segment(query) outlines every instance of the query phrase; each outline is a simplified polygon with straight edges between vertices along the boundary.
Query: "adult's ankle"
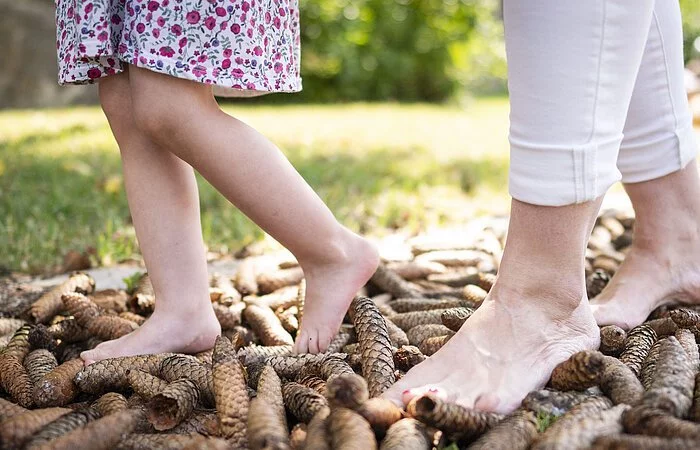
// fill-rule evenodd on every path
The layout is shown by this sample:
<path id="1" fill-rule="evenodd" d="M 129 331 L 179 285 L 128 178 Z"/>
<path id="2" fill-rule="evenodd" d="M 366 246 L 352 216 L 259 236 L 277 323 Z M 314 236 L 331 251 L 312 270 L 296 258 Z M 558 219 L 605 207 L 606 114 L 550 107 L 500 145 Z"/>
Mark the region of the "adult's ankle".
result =
<path id="1" fill-rule="evenodd" d="M 544 273 L 540 270 L 536 270 L 531 273 L 527 273 L 515 276 L 499 273 L 499 277 L 490 294 L 492 298 L 498 302 L 521 306 L 542 306 L 564 314 L 571 312 L 580 306 L 582 300 L 586 298 L 585 282 L 582 274 L 564 273 L 553 270 L 548 273 Z"/>

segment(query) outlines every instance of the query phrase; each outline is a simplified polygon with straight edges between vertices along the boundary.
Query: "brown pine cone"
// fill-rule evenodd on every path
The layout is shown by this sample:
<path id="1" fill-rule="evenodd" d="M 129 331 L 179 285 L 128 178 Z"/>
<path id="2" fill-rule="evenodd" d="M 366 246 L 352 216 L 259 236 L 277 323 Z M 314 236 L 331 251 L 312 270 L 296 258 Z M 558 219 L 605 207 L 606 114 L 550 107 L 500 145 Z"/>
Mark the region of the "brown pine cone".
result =
<path id="1" fill-rule="evenodd" d="M 380 450 L 430 450 L 432 447 L 432 437 L 424 425 L 420 422 L 411 418 L 407 418 L 398 421 L 389 427 L 384 438 L 381 443 Z"/>
<path id="2" fill-rule="evenodd" d="M 32 387 L 38 383 L 40 379 L 53 370 L 58 366 L 55 356 L 49 350 L 43 349 L 38 349 L 30 352 L 24 360 L 24 365 L 28 375 Z"/>
<path id="3" fill-rule="evenodd" d="M 160 431 L 172 429 L 179 424 L 191 414 L 199 401 L 199 390 L 197 385 L 191 380 L 185 378 L 181 378 L 170 383 L 159 393 L 153 396 L 148 402 L 146 409 L 147 418 L 156 430 Z"/>
<path id="4" fill-rule="evenodd" d="M 44 408 L 54 406 L 63 406 L 71 403 L 78 393 L 78 388 L 74 381 L 75 376 L 84 368 L 84 362 L 79 358 L 66 361 L 44 376 L 38 381 L 34 388 L 32 397 L 37 407 Z"/>
<path id="5" fill-rule="evenodd" d="M 122 395 L 115 392 L 108 392 L 96 400 L 91 407 L 100 413 L 100 415 L 105 416 L 116 413 L 128 408 L 127 399 Z"/>
<path id="6" fill-rule="evenodd" d="M 79 292 L 87 294 L 91 293 L 94 289 L 94 280 L 87 274 L 76 272 L 69 277 L 66 281 L 47 292 L 32 304 L 29 310 L 29 315 L 35 323 L 46 323 L 63 309 L 62 295 L 75 292 Z"/>
<path id="7" fill-rule="evenodd" d="M 362 362 L 362 373 L 368 384 L 370 396 L 375 397 L 380 395 L 393 384 L 395 380 L 393 354 L 385 322 L 374 303 L 367 297 L 357 297 L 351 302 L 350 311 L 357 335 Z"/>
<path id="8" fill-rule="evenodd" d="M 315 391 L 307 387 L 295 382 L 290 382 L 285 384 L 282 388 L 284 403 L 287 409 L 301 422 L 308 423 L 319 410 L 328 406 L 327 399 Z"/>
<path id="9" fill-rule="evenodd" d="M 362 416 L 351 410 L 346 408 L 334 408 L 328 417 L 327 421 L 328 432 L 330 436 L 331 446 L 334 450 L 377 450 L 377 445 L 376 440 L 373 432 L 368 422 Z"/>
<path id="10" fill-rule="evenodd" d="M 249 399 L 247 392 L 245 376 L 245 370 L 236 356 L 235 350 L 230 342 L 224 337 L 218 337 L 214 348 L 212 373 L 217 412 L 219 419 L 219 427 L 221 435 L 225 438 L 236 448 L 245 448 L 247 444 L 247 432 L 246 428 L 248 419 Z"/>

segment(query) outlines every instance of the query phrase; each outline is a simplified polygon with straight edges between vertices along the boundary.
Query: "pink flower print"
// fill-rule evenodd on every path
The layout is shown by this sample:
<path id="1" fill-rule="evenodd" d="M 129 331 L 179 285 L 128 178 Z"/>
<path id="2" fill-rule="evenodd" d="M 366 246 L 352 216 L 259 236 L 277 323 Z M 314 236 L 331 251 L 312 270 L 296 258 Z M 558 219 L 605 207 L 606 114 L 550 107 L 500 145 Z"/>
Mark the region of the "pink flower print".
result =
<path id="1" fill-rule="evenodd" d="M 136 29 L 137 32 L 139 33 L 143 33 L 145 30 L 145 25 L 142 23 L 138 23 Z"/>
<path id="2" fill-rule="evenodd" d="M 220 25 L 220 30 L 224 30 L 228 27 L 228 23 L 227 21 L 223 21 Z"/>
<path id="3" fill-rule="evenodd" d="M 279 17 L 275 17 L 273 21 L 273 25 L 278 29 L 282 28 L 281 27 L 281 21 Z"/>
<path id="4" fill-rule="evenodd" d="M 224 57 L 229 58 L 232 54 L 232 50 L 229 48 L 228 48 L 223 51 L 223 53 Z"/>
<path id="5" fill-rule="evenodd" d="M 167 7 L 169 4 L 169 0 L 162 0 L 162 3 L 161 3 L 163 7 Z"/>
<path id="6" fill-rule="evenodd" d="M 118 15 L 114 14 L 111 18 L 111 23 L 115 25 L 119 25 L 122 21 L 121 17 Z"/>
<path id="7" fill-rule="evenodd" d="M 243 64 L 243 58 L 239 57 L 236 57 L 235 60 L 236 64 Z"/>
<path id="8" fill-rule="evenodd" d="M 189 24 L 194 24 L 198 23 L 200 19 L 200 15 L 198 11 L 191 11 L 186 15 L 186 19 Z"/>
<path id="9" fill-rule="evenodd" d="M 94 67 L 90 69 L 87 71 L 88 78 L 92 79 L 96 79 L 100 77 L 101 76 L 101 72 L 99 68 Z"/>
<path id="10" fill-rule="evenodd" d="M 203 77 L 207 74 L 207 70 L 204 66 L 198 65 L 196 65 L 196 66 L 192 68 L 192 72 L 195 76 L 199 77 Z"/>
<path id="11" fill-rule="evenodd" d="M 239 24 L 233 24 L 230 29 L 234 34 L 239 34 L 241 29 Z"/>
<path id="12" fill-rule="evenodd" d="M 246 85 L 246 88 L 249 89 L 254 90 L 255 88 L 255 84 L 250 82 L 249 81 Z"/>
<path id="13" fill-rule="evenodd" d="M 159 38 L 160 34 L 160 29 L 158 28 L 154 28 L 152 31 L 152 33 L 153 37 L 158 38 Z"/>
<path id="14" fill-rule="evenodd" d="M 284 8 L 279 8 L 279 10 L 278 11 L 280 16 L 282 17 L 286 16 L 286 12 Z"/>
<path id="15" fill-rule="evenodd" d="M 250 10 L 250 6 L 249 2 L 245 1 L 243 1 L 241 7 L 244 12 L 248 12 Z"/>
<path id="16" fill-rule="evenodd" d="M 112 75 L 116 73 L 115 69 L 110 67 L 109 67 L 105 69 L 105 73 L 108 75 Z"/>
<path id="17" fill-rule="evenodd" d="M 188 41 L 187 37 L 182 37 L 179 42 L 179 47 L 182 48 L 186 46 Z"/>
<path id="18" fill-rule="evenodd" d="M 248 28 L 246 33 L 249 38 L 252 38 L 254 33 L 253 29 L 252 28 Z"/>
<path id="19" fill-rule="evenodd" d="M 274 66 L 274 71 L 277 73 L 281 73 L 283 69 L 283 64 L 280 62 L 276 62 Z"/>
<path id="20" fill-rule="evenodd" d="M 119 44 L 118 48 L 118 52 L 121 54 L 123 54 L 127 52 L 127 48 L 126 44 Z"/>
<path id="21" fill-rule="evenodd" d="M 66 14 L 67 14 L 68 19 L 72 19 L 74 15 L 74 10 L 72 6 L 70 7 L 69 7 Z"/>
<path id="22" fill-rule="evenodd" d="M 211 30 L 215 27 L 216 23 L 216 19 L 214 17 L 210 16 L 206 18 L 204 23 L 207 29 Z"/>
<path id="23" fill-rule="evenodd" d="M 199 56 L 197 60 L 199 61 L 197 62 L 205 62 L 208 58 L 206 54 L 203 54 Z"/>
<path id="24" fill-rule="evenodd" d="M 149 11 L 156 11 L 159 7 L 160 6 L 158 2 L 154 0 L 150 0 L 152 1 L 149 1 L 147 7 Z"/>
<path id="25" fill-rule="evenodd" d="M 236 68 L 231 71 L 233 77 L 238 79 L 242 78 L 244 74 L 242 70 L 240 68 Z"/>
<path id="26" fill-rule="evenodd" d="M 144 65 L 148 64 L 146 63 L 148 62 L 146 57 L 142 56 L 140 56 L 139 59 L 140 64 Z"/>
<path id="27" fill-rule="evenodd" d="M 268 24 L 271 22 L 272 18 L 270 13 L 269 11 L 265 13 L 265 23 Z"/>
<path id="28" fill-rule="evenodd" d="M 107 64 L 110 66 L 115 66 L 116 61 L 112 58 L 108 58 L 107 60 Z"/>
<path id="29" fill-rule="evenodd" d="M 175 52 L 174 53 L 174 49 L 169 46 L 164 46 L 159 49 L 160 56 L 171 57 L 173 57 Z"/>
<path id="30" fill-rule="evenodd" d="M 242 86 L 239 84 L 234 84 L 232 87 L 235 89 L 242 89 Z"/>
<path id="31" fill-rule="evenodd" d="M 165 24 L 165 18 L 161 16 L 157 18 L 157 23 L 159 27 L 163 27 Z"/>
<path id="32" fill-rule="evenodd" d="M 263 35 L 265 30 L 264 31 L 264 27 L 262 24 L 258 26 L 258 30 L 259 34 Z"/>
<path id="33" fill-rule="evenodd" d="M 97 37 L 100 42 L 103 42 L 107 41 L 108 37 L 108 33 L 105 31 L 103 31 L 99 33 Z"/>
<path id="34" fill-rule="evenodd" d="M 260 46 L 256 46 L 253 51 L 253 53 L 257 56 L 262 56 L 263 52 L 262 48 Z"/>
<path id="35" fill-rule="evenodd" d="M 93 3 L 89 3 L 85 6 L 84 11 L 87 15 L 88 14 L 92 12 L 94 7 Z"/>
<path id="36" fill-rule="evenodd" d="M 221 7 L 217 7 L 215 10 L 216 15 L 220 17 L 222 17 L 226 16 L 227 13 L 225 8 Z"/>
<path id="37" fill-rule="evenodd" d="M 245 13 L 244 13 L 240 15 L 240 20 L 243 24 L 244 22 L 245 24 L 246 18 L 247 17 Z"/>
<path id="38" fill-rule="evenodd" d="M 222 61 L 222 67 L 223 69 L 227 69 L 230 68 L 231 64 L 231 60 L 227 58 Z"/>
<path id="39" fill-rule="evenodd" d="M 174 35 L 179 36 L 182 34 L 182 28 L 180 25 L 174 24 L 170 29 L 170 30 Z"/>

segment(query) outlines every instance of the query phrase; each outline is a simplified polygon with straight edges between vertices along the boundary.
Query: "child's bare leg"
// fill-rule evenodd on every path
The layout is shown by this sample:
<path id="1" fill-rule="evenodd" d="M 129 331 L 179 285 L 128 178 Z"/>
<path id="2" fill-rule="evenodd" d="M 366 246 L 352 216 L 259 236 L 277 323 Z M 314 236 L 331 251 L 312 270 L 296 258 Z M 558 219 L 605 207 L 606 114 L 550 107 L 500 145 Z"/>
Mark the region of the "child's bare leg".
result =
<path id="1" fill-rule="evenodd" d="M 208 86 L 132 67 L 130 78 L 136 121 L 143 131 L 154 141 L 189 163 L 243 212 L 294 254 L 303 268 L 307 281 L 307 297 L 302 327 L 295 347 L 301 352 L 324 351 L 337 330 L 352 298 L 373 273 L 378 263 L 378 255 L 372 245 L 340 225 L 329 210 L 277 148 L 259 133 L 220 110 Z"/>
<path id="2" fill-rule="evenodd" d="M 220 330 L 209 301 L 205 252 L 201 234 L 197 188 L 192 167 L 172 154 L 158 147 L 135 126 L 130 97 L 128 74 L 121 74 L 100 80 L 100 98 L 104 110 L 121 151 L 126 189 L 133 221 L 142 253 L 158 299 L 155 311 L 146 323 L 136 331 L 119 339 L 103 343 L 82 355 L 87 363 L 111 357 L 171 351 L 184 352 L 197 352 L 211 347 Z"/>

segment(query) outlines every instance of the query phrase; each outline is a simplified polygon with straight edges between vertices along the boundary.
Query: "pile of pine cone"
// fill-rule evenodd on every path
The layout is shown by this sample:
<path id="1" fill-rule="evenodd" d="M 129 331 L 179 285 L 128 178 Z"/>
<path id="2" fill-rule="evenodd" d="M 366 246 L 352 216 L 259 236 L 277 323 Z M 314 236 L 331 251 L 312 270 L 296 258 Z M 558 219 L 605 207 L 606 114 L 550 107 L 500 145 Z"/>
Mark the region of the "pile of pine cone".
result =
<path id="1" fill-rule="evenodd" d="M 224 331 L 213 349 L 196 355 L 164 354 L 108 359 L 84 367 L 79 352 L 134 331 L 152 313 L 155 299 L 147 274 L 129 294 L 121 290 L 95 290 L 94 281 L 85 273 L 73 273 L 66 281 L 41 295 L 20 315 L 0 319 L 0 449 L 8 449 L 406 449 L 459 448 L 482 449 L 667 449 L 700 448 L 700 360 L 696 341 L 700 333 L 700 314 L 691 308 L 664 308 L 656 310 L 648 322 L 628 332 L 613 326 L 601 327 L 601 350 L 577 353 L 556 368 L 547 388 L 530 393 L 517 411 L 507 416 L 471 410 L 431 396 L 417 398 L 404 410 L 379 397 L 391 384 L 447 342 L 484 299 L 494 281 L 505 239 L 505 219 L 476 221 L 461 233 L 436 233 L 406 239 L 383 250 L 384 261 L 363 291 L 353 300 L 344 324 L 325 354 L 292 355 L 293 340 L 303 316 L 305 290 L 302 270 L 288 254 L 260 255 L 243 258 L 234 276 L 212 276 L 210 293 L 212 305 Z M 591 238 L 587 256 L 587 288 L 591 298 L 600 292 L 617 269 L 631 241 L 633 219 L 613 210 L 600 215 Z"/>

